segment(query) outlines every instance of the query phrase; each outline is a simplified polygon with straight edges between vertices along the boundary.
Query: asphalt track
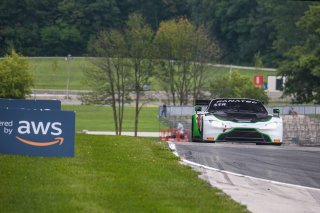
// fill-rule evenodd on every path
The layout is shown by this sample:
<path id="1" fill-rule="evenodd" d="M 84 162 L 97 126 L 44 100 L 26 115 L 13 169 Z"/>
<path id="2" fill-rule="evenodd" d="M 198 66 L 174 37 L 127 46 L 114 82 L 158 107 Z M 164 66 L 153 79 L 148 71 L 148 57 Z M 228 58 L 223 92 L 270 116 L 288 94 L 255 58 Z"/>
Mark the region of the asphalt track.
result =
<path id="1" fill-rule="evenodd" d="M 193 162 L 210 167 L 252 177 L 264 179 L 290 184 L 320 189 L 320 147 L 299 147 L 283 146 L 279 147 L 269 146 L 261 146 L 242 144 L 225 144 L 193 143 L 175 143 L 177 151 L 180 157 Z"/>

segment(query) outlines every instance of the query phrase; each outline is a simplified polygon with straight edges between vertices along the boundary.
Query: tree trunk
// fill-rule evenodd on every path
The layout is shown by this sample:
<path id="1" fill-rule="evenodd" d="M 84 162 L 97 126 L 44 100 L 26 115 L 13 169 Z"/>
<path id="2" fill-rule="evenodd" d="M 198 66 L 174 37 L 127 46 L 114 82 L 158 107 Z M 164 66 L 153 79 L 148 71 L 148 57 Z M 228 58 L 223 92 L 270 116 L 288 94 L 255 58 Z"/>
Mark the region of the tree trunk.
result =
<path id="1" fill-rule="evenodd" d="M 135 125 L 134 132 L 134 136 L 137 137 L 138 128 L 139 112 L 139 106 L 140 96 L 140 92 L 138 89 L 136 92 L 136 99 L 135 114 Z"/>
<path id="2" fill-rule="evenodd" d="M 107 58 L 107 72 L 108 78 L 110 82 L 112 101 L 111 106 L 112 106 L 114 122 L 115 124 L 115 132 L 117 136 L 119 134 L 118 123 L 117 115 L 116 102 L 115 93 L 114 80 L 112 74 L 111 66 L 110 63 L 109 58 Z"/>

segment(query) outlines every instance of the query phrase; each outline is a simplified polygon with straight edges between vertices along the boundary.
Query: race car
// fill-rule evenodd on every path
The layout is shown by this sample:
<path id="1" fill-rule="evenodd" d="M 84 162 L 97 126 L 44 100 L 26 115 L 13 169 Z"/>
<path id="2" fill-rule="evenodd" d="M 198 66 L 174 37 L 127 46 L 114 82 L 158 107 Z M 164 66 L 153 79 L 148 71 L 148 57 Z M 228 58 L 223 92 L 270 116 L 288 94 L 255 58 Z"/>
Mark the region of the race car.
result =
<path id="1" fill-rule="evenodd" d="M 262 103 L 258 100 L 241 98 L 218 98 L 220 99 L 206 100 L 197 100 L 196 102 L 195 111 L 192 117 L 191 133 L 193 142 L 247 142 L 261 144 L 281 145 L 283 141 L 283 123 L 279 109 L 273 109 L 273 114 L 268 114 L 268 112 Z"/>

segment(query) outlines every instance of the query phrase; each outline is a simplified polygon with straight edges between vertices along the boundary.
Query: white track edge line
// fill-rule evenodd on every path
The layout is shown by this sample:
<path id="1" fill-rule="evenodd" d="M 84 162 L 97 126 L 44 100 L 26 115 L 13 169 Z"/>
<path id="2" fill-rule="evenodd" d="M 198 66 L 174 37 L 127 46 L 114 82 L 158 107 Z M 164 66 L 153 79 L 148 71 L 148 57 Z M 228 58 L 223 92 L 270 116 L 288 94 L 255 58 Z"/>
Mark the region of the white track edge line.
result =
<path id="1" fill-rule="evenodd" d="M 237 173 L 231 172 L 224 170 L 218 169 L 211 167 L 207 166 L 197 163 L 184 159 L 180 157 L 182 161 L 190 165 L 196 166 L 202 168 L 203 168 L 214 171 L 231 175 L 239 177 L 250 178 L 248 179 L 258 180 L 279 185 L 292 187 L 304 189 L 318 191 L 320 192 L 320 189 L 318 188 L 309 187 L 293 184 L 276 181 L 260 178 L 250 176 Z M 175 155 L 179 157 L 179 156 L 176 150 L 175 144 L 171 142 L 168 142 L 169 146 L 169 147 L 173 152 Z"/>

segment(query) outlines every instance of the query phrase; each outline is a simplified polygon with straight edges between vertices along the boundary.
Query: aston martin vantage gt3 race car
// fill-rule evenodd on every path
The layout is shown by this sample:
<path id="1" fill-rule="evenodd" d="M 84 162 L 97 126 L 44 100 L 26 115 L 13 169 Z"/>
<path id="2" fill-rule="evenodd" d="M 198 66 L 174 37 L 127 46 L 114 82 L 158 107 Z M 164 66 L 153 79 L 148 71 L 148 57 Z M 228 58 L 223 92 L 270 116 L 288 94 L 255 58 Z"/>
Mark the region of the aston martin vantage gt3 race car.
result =
<path id="1" fill-rule="evenodd" d="M 260 101 L 251 99 L 225 98 L 218 98 L 220 99 L 208 100 L 197 100 L 194 113 L 192 116 L 192 127 L 191 131 L 192 137 L 192 141 L 205 142 L 249 142 L 259 144 L 264 144 L 281 145 L 283 140 L 283 123 L 279 109 L 273 109 L 273 114 L 268 114 L 268 112 Z"/>

